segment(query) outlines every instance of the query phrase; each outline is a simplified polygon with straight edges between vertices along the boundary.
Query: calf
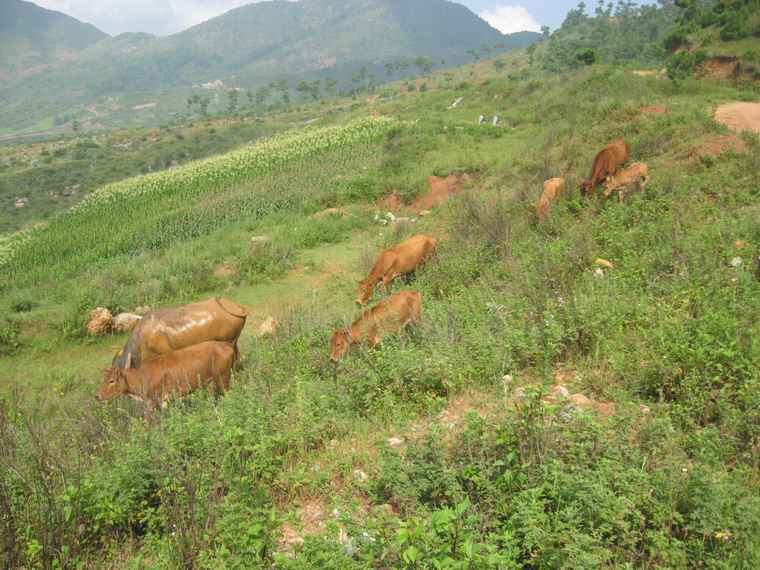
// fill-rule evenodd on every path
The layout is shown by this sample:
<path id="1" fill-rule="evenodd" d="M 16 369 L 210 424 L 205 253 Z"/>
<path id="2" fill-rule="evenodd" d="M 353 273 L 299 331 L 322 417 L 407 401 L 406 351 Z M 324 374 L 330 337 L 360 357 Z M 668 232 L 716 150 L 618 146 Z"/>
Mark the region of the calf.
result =
<path id="1" fill-rule="evenodd" d="M 650 178 L 647 165 L 642 162 L 636 162 L 631 165 L 619 171 L 612 176 L 607 177 L 603 192 L 605 196 L 609 196 L 612 191 L 618 189 L 620 190 L 619 197 L 620 203 L 623 203 L 626 190 L 635 184 L 639 182 L 639 188 L 643 190 Z"/>
<path id="2" fill-rule="evenodd" d="M 229 389 L 231 372 L 235 361 L 235 350 L 229 343 L 217 341 L 207 341 L 187 347 L 143 361 L 137 369 L 123 369 L 113 365 L 107 369 L 101 370 L 105 377 L 103 383 L 95 398 L 102 402 L 109 400 L 121 394 L 126 394 L 147 404 L 148 409 L 146 415 L 159 405 L 163 405 L 172 393 L 183 396 L 212 382 L 217 391 L 225 391 Z"/>
<path id="3" fill-rule="evenodd" d="M 350 346 L 351 344 L 365 342 L 370 349 L 382 340 L 380 335 L 387 336 L 407 326 L 412 320 L 421 319 L 422 315 L 421 295 L 418 291 L 410 289 L 396 292 L 381 303 L 367 310 L 348 327 L 343 329 L 333 329 L 330 358 L 337 362 Z"/>
<path id="4" fill-rule="evenodd" d="M 590 173 L 589 178 L 581 182 L 581 195 L 589 197 L 593 195 L 596 187 L 609 176 L 613 175 L 628 159 L 630 155 L 630 147 L 624 140 L 618 139 L 610 143 L 595 156 Z"/>
<path id="5" fill-rule="evenodd" d="M 546 180 L 543 184 L 542 191 L 538 205 L 535 206 L 539 223 L 543 222 L 547 214 L 550 203 L 555 200 L 560 193 L 566 186 L 566 181 L 562 178 L 553 178 Z"/>

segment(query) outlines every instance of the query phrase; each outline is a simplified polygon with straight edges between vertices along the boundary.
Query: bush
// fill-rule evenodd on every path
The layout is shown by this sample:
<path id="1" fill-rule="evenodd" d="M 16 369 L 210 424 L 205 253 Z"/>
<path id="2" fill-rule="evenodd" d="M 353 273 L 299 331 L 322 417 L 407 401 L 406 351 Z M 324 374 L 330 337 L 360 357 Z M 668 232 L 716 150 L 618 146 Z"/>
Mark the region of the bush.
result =
<path id="1" fill-rule="evenodd" d="M 20 326 L 18 322 L 13 321 L 8 318 L 0 318 L 0 355 L 6 355 L 12 353 L 20 348 L 19 337 Z"/>

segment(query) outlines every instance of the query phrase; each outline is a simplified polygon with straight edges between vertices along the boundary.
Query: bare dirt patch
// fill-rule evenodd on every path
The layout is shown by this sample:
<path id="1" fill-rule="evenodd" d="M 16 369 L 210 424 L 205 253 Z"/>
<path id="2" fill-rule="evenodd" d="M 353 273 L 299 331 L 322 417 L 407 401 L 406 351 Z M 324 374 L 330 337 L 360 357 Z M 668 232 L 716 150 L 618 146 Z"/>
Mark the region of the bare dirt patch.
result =
<path id="1" fill-rule="evenodd" d="M 464 190 L 464 186 L 473 182 L 473 177 L 467 173 L 453 173 L 443 178 L 433 175 L 429 176 L 429 188 L 425 194 L 416 198 L 408 206 L 395 190 L 377 202 L 382 209 L 389 209 L 394 212 L 405 211 L 416 215 L 421 211 L 430 209 L 436 204 L 444 202 Z"/>
<path id="2" fill-rule="evenodd" d="M 724 124 L 733 130 L 740 132 L 746 128 L 755 132 L 760 132 L 760 103 L 750 102 L 733 102 L 721 105 L 717 108 L 714 116 L 715 120 Z"/>
<path id="3" fill-rule="evenodd" d="M 730 149 L 736 152 L 742 152 L 746 150 L 746 143 L 741 139 L 734 135 L 722 135 L 704 141 L 691 151 L 692 158 L 708 156 L 708 155 L 719 156 L 725 151 Z"/>
<path id="4" fill-rule="evenodd" d="M 666 105 L 651 105 L 642 108 L 640 112 L 647 114 L 664 114 L 670 111 Z"/>
<path id="5" fill-rule="evenodd" d="M 290 521 L 286 521 L 280 528 L 282 534 L 278 542 L 280 552 L 292 552 L 297 544 L 302 544 L 304 541 L 303 535 L 310 534 L 316 534 L 325 530 L 325 521 L 331 516 L 322 497 L 303 501 L 296 511 L 301 524 L 299 525 Z"/>
<path id="6" fill-rule="evenodd" d="M 429 178 L 430 187 L 427 193 L 423 196 L 416 199 L 410 206 L 412 210 L 416 211 L 429 209 L 438 203 L 447 201 L 453 196 L 460 193 L 464 190 L 464 185 L 472 183 L 473 179 L 468 173 L 458 173 L 456 174 L 451 174 L 443 178 L 432 175 Z"/>

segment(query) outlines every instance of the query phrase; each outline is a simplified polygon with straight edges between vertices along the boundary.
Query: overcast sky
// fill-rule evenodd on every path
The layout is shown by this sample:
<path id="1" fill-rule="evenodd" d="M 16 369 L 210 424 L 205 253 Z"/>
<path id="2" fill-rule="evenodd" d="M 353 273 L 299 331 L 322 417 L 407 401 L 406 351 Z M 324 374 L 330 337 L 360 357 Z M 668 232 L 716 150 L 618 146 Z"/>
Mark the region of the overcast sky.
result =
<path id="1" fill-rule="evenodd" d="M 157 35 L 168 35 L 176 33 L 237 7 L 253 2 L 249 0 L 32 0 L 39 6 L 58 11 L 90 24 L 111 35 L 117 35 L 124 32 L 146 32 Z M 541 25 L 548 25 L 552 31 L 560 26 L 569 10 L 577 7 L 580 0 L 515 0 L 457 0 L 503 33 L 526 31 L 540 31 Z M 596 3 L 591 0 L 585 3 L 593 9 Z"/>

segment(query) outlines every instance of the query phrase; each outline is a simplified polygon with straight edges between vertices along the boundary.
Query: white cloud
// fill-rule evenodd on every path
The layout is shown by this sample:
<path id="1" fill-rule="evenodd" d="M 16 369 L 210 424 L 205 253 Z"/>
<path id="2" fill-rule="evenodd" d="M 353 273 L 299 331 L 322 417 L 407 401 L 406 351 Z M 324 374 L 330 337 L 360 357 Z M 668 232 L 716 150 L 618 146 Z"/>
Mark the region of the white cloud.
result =
<path id="1" fill-rule="evenodd" d="M 146 32 L 157 35 L 167 35 L 179 32 L 237 7 L 261 0 L 32 0 L 38 5 L 44 8 L 58 11 L 90 24 L 111 35 L 117 35 L 124 32 Z"/>
<path id="2" fill-rule="evenodd" d="M 489 10 L 482 11 L 479 16 L 493 27 L 506 34 L 527 31 L 541 32 L 541 26 L 533 17 L 524 6 L 518 5 L 496 5 L 493 11 Z"/>

